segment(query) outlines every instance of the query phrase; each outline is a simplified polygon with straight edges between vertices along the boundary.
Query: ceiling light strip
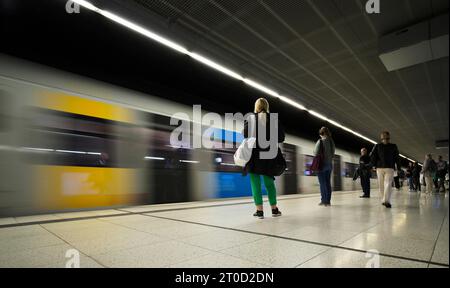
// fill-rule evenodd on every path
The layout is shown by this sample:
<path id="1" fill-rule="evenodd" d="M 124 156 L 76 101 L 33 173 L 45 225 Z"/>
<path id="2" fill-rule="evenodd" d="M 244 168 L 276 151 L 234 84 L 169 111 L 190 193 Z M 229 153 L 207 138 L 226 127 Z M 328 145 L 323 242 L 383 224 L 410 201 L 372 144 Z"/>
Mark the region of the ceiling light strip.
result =
<path id="1" fill-rule="evenodd" d="M 193 52 L 188 51 L 186 48 L 147 29 L 108 11 L 100 9 L 87 1 L 81 0 L 73 0 L 73 2 L 78 4 L 83 7 L 96 12 L 113 21 L 162 44 L 183 54 L 185 54 L 209 67 L 238 80 L 242 81 L 248 85 L 267 94 L 277 98 L 284 102 L 301 110 L 306 110 L 312 115 L 346 131 L 375 145 L 377 142 L 354 131 L 334 121 L 319 113 L 312 110 L 309 110 L 304 106 L 284 96 L 282 96 L 278 93 L 252 80 L 243 77 L 237 73 L 205 57 Z M 410 161 L 415 161 L 401 154 L 400 156 Z"/>

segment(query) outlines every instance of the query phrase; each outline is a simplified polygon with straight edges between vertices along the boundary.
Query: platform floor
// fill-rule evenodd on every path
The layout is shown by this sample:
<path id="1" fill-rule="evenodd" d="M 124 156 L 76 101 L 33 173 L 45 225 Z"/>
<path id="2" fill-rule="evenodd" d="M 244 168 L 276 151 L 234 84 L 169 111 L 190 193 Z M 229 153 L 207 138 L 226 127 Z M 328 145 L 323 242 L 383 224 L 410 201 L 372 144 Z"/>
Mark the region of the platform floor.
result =
<path id="1" fill-rule="evenodd" d="M 359 192 L 341 192 L 333 194 L 332 207 L 318 207 L 319 195 L 297 195 L 280 197 L 279 206 L 284 216 L 272 219 L 267 203 L 265 203 L 266 218 L 262 220 L 251 217 L 254 210 L 249 198 L 239 200 L 143 206 L 120 209 L 45 215 L 0 219 L 0 267 L 64 267 L 73 260 L 72 248 L 79 252 L 81 267 L 293 267 L 365 267 L 370 263 L 376 263 L 377 255 L 365 253 L 374 249 L 379 252 L 380 267 L 436 267 L 449 268 L 449 249 L 448 194 L 422 195 L 405 191 L 395 191 L 393 198 L 393 209 L 387 209 L 380 205 L 380 198 L 358 199 Z"/>

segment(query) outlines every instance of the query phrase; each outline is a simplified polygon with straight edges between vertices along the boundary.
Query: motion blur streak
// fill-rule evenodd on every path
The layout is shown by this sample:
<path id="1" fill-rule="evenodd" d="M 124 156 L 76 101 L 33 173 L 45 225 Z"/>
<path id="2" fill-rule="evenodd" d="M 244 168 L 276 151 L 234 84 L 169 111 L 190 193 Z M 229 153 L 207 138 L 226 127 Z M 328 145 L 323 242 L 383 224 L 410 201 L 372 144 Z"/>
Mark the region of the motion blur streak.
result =
<path id="1" fill-rule="evenodd" d="M 233 155 L 242 138 L 243 123 L 237 123 L 234 131 L 227 131 L 217 126 L 214 134 L 212 148 L 192 149 L 192 143 L 183 143 L 182 148 L 170 146 L 170 135 L 177 126 L 170 126 L 170 117 L 176 113 L 192 114 L 192 108 L 165 100 L 9 57 L 0 54 L 0 159 L 0 215 L 6 216 L 48 212 L 163 203 L 197 201 L 206 199 L 251 196 L 250 182 L 241 175 L 241 168 L 234 165 Z M 279 194 L 318 193 L 319 187 L 314 172 L 310 170 L 314 142 L 287 134 L 287 141 L 281 146 L 289 167 L 283 176 L 276 179 Z M 335 190 L 353 190 L 358 189 L 351 179 L 358 163 L 358 155 L 339 150 L 334 163 L 336 177 L 333 184 Z M 235 127 L 227 122 L 224 127 Z"/>

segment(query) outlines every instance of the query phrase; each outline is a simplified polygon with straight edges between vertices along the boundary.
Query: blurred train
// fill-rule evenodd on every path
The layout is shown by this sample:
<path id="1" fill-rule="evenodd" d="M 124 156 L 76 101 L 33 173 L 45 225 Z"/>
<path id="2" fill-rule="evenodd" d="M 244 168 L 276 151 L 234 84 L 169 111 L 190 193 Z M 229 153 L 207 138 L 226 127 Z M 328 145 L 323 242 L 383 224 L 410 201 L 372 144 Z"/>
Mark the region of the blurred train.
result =
<path id="1" fill-rule="evenodd" d="M 0 215 L 5 216 L 60 211 L 193 201 L 222 198 L 251 197 L 249 178 L 241 176 L 241 169 L 233 164 L 234 148 L 222 148 L 224 143 L 233 143 L 235 147 L 242 139 L 240 122 L 234 131 L 224 131 L 219 126 L 214 140 L 218 145 L 211 149 L 192 149 L 189 142 L 178 148 L 170 144 L 170 134 L 176 127 L 169 124 L 172 115 L 182 112 L 192 116 L 192 108 L 158 98 L 0 54 Z M 310 169 L 314 141 L 288 135 L 282 147 L 288 166 L 285 174 L 276 179 L 278 194 L 319 193 L 319 185 L 314 173 Z M 359 190 L 359 183 L 351 181 L 360 156 L 337 149 L 332 180 L 334 191 Z"/>

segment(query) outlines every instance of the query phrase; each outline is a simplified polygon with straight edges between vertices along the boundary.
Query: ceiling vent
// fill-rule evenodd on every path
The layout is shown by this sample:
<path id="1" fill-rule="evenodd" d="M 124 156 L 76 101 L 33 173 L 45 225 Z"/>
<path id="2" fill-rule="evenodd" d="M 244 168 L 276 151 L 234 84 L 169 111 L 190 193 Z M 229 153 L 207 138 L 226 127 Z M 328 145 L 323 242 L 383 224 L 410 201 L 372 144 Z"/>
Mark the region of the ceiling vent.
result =
<path id="1" fill-rule="evenodd" d="M 449 56 L 449 15 L 445 14 L 427 21 L 422 22 L 381 37 L 379 41 L 380 54 L 379 56 L 388 71 L 393 71 L 423 63 Z"/>

